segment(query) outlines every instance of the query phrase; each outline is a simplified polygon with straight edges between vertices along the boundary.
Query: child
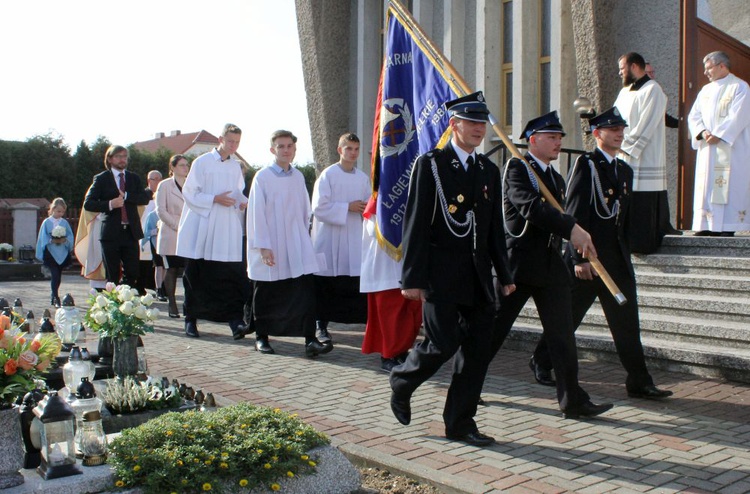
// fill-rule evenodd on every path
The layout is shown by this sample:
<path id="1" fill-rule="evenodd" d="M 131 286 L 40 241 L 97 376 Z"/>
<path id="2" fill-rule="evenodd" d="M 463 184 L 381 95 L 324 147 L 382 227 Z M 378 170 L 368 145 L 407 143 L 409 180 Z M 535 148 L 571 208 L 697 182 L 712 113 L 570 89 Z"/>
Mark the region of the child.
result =
<path id="1" fill-rule="evenodd" d="M 69 224 L 63 217 L 68 207 L 62 198 L 55 198 L 49 206 L 49 217 L 45 219 L 40 228 L 36 248 L 36 257 L 51 271 L 51 304 L 60 308 L 60 300 L 58 291 L 61 283 L 62 270 L 71 263 L 71 254 L 74 244 L 74 238 L 72 230 Z"/>

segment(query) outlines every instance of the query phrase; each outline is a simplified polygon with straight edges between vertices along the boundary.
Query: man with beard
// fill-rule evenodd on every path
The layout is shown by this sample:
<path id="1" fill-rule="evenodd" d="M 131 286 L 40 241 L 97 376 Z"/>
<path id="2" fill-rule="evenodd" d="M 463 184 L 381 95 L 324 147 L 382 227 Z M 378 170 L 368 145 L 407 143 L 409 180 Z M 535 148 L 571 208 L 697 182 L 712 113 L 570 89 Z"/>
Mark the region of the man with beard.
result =
<path id="1" fill-rule="evenodd" d="M 629 397 L 656 399 L 668 397 L 673 392 L 656 388 L 646 366 L 641 340 L 635 277 L 628 241 L 628 219 L 633 177 L 632 169 L 622 160 L 615 158 L 624 138 L 624 130 L 627 124 L 616 108 L 612 108 L 588 120 L 597 145 L 596 149 L 579 157 L 570 173 L 567 191 L 566 213 L 574 217 L 577 223 L 589 233 L 597 248 L 598 258 L 627 299 L 627 304 L 619 305 L 586 258 L 577 252 L 570 243 L 566 246 L 565 259 L 573 275 L 572 304 L 573 327 L 577 329 L 595 299 L 599 299 L 610 329 L 621 362 L 627 371 L 626 388 Z M 532 361 L 547 372 L 551 372 L 552 363 L 544 335 L 536 348 Z"/>
<path id="2" fill-rule="evenodd" d="M 106 151 L 104 161 L 105 171 L 95 176 L 92 184 L 87 192 L 83 206 L 86 211 L 102 213 L 101 232 L 100 240 L 107 281 L 120 284 L 122 266 L 122 283 L 133 287 L 137 286 L 138 278 L 139 241 L 143 236 L 138 207 L 147 205 L 152 197 L 151 191 L 144 188 L 138 175 L 127 170 L 128 152 L 124 146 L 112 145 Z"/>
<path id="3" fill-rule="evenodd" d="M 666 111 L 667 98 L 660 85 L 646 74 L 644 58 L 636 52 L 629 52 L 618 59 L 619 71 L 623 86 L 614 104 L 624 119 L 629 123 L 619 156 L 631 165 L 634 171 L 632 204 L 633 220 L 631 242 L 632 252 L 647 254 L 656 251 L 661 244 L 663 236 L 676 232 L 670 223 L 666 176 L 666 136 L 664 115 Z"/>

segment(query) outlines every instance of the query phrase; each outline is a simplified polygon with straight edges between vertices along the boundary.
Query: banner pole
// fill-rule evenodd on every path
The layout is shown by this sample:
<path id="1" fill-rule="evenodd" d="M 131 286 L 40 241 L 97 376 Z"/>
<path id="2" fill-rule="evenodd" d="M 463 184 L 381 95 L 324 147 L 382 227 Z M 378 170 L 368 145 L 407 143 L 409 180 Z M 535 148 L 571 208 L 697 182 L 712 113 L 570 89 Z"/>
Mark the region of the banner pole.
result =
<path id="1" fill-rule="evenodd" d="M 397 0 L 390 0 L 390 9 L 419 37 L 419 41 L 430 51 L 430 55 L 439 63 L 445 72 L 463 93 L 457 96 L 463 96 L 473 92 L 461 75 L 444 56 L 422 29 L 407 9 Z M 544 184 L 541 178 L 529 164 L 525 158 L 500 126 L 494 116 L 490 113 L 490 123 L 494 131 L 514 157 L 519 158 L 536 177 L 540 192 L 547 202 L 561 212 L 565 212 L 561 205 Z M 619 305 L 623 305 L 628 301 L 596 256 L 587 258 Z"/>

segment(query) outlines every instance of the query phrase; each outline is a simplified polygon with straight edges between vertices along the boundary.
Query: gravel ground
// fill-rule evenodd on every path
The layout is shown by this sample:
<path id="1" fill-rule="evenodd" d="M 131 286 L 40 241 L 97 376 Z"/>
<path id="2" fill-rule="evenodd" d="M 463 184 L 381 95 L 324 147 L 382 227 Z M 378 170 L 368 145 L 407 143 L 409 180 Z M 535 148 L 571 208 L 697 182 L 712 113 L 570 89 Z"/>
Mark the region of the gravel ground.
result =
<path id="1" fill-rule="evenodd" d="M 376 468 L 367 468 L 359 467 L 359 471 L 362 479 L 362 487 L 357 494 L 441 494 L 440 490 L 430 485 L 418 482 L 407 477 L 393 474 L 387 470 Z"/>

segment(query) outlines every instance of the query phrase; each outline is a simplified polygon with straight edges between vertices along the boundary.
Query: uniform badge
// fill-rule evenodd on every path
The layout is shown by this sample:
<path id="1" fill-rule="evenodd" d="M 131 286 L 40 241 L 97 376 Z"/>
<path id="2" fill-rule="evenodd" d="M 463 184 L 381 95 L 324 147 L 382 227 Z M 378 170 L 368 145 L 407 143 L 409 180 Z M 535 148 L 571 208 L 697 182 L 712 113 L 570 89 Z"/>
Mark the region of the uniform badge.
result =
<path id="1" fill-rule="evenodd" d="M 451 163 L 454 169 L 458 169 L 461 164 L 457 159 L 453 159 Z"/>
<path id="2" fill-rule="evenodd" d="M 448 206 L 448 212 L 451 214 L 455 213 L 457 210 L 457 206 L 456 206 L 452 204 Z"/>
<path id="3" fill-rule="evenodd" d="M 613 195 L 614 192 L 613 189 L 608 189 L 608 193 L 609 195 Z"/>
<path id="4" fill-rule="evenodd" d="M 464 199 L 464 196 L 460 194 L 457 197 L 458 204 L 459 203 L 463 203 Z"/>
<path id="5" fill-rule="evenodd" d="M 485 199 L 488 199 L 488 189 L 487 185 L 484 185 L 483 188 L 483 194 Z"/>

